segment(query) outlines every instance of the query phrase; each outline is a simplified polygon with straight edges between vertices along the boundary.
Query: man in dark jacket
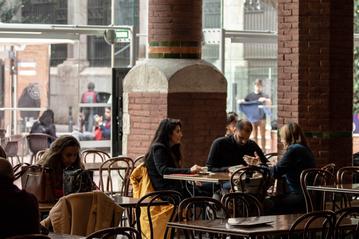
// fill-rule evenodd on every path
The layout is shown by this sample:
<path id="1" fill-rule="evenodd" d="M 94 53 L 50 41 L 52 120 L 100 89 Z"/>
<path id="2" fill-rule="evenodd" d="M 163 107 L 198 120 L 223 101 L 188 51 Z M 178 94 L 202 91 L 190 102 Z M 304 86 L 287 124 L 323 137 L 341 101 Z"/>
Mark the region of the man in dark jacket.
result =
<path id="1" fill-rule="evenodd" d="M 39 233 L 39 212 L 37 200 L 34 195 L 30 194 L 23 190 L 20 190 L 17 186 L 13 184 L 14 178 L 13 170 L 11 164 L 6 159 L 0 158 L 0 213 L 0 238 L 6 238 L 11 236 L 29 234 L 34 234 Z"/>
<path id="2" fill-rule="evenodd" d="M 258 156 L 262 164 L 266 164 L 267 160 L 257 143 L 249 139 L 252 131 L 252 125 L 249 121 L 245 120 L 239 120 L 236 125 L 236 129 L 233 135 L 225 137 L 217 138 L 212 144 L 209 154 L 207 164 L 209 171 L 216 172 L 228 172 L 228 168 L 232 166 L 241 165 L 247 166 L 247 164 L 243 157 L 251 157 Z"/>

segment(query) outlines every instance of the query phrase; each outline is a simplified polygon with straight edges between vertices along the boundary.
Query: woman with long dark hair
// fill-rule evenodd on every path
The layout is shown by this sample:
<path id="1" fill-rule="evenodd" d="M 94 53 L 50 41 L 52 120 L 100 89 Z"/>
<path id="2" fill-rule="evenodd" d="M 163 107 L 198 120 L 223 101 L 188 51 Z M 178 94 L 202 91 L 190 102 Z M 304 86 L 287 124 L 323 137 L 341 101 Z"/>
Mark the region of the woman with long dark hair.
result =
<path id="1" fill-rule="evenodd" d="M 145 162 L 151 182 L 155 190 L 176 190 L 186 195 L 186 193 L 180 181 L 164 179 L 162 175 L 175 173 L 184 174 L 197 173 L 202 170 L 202 166 L 194 165 L 190 168 L 181 168 L 180 163 L 182 158 L 180 144 L 182 136 L 181 127 L 182 126 L 180 120 L 172 119 L 168 118 L 161 121 L 149 148 L 145 156 Z"/>
<path id="2" fill-rule="evenodd" d="M 63 170 L 68 167 L 71 166 L 75 168 L 84 168 L 81 162 L 80 157 L 80 145 L 76 138 L 72 136 L 68 135 L 63 135 L 58 138 L 52 143 L 50 147 L 45 153 L 39 161 L 39 164 L 48 167 L 52 169 L 51 178 L 52 186 L 54 189 L 55 193 L 58 198 L 63 196 Z"/>

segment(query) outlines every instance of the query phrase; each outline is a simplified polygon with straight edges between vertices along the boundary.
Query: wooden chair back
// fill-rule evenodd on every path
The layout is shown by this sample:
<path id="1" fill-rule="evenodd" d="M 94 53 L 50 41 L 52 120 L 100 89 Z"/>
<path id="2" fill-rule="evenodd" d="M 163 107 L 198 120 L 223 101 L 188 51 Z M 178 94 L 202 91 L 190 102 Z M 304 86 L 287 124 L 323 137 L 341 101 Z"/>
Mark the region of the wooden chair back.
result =
<path id="1" fill-rule="evenodd" d="M 101 150 L 95 149 L 86 149 L 81 152 L 81 158 L 83 163 L 93 163 L 100 162 L 102 163 L 112 157 L 106 152 Z"/>
<path id="2" fill-rule="evenodd" d="M 335 213 L 331 211 L 315 211 L 303 215 L 296 219 L 296 220 L 291 226 L 289 230 L 288 238 L 290 239 L 294 238 L 313 239 L 317 238 L 326 239 L 334 239 L 335 219 Z"/>
<path id="3" fill-rule="evenodd" d="M 267 193 L 267 190 L 270 186 L 270 171 L 266 168 L 255 166 L 246 166 L 248 167 L 241 168 L 235 171 L 231 176 L 231 188 L 232 192 L 237 192 L 248 193 L 254 195 L 259 201 L 263 201 Z"/>
<path id="4" fill-rule="evenodd" d="M 117 156 L 119 157 L 114 157 L 107 160 L 102 163 L 99 169 L 99 188 L 104 192 L 111 195 L 118 194 L 122 196 L 129 196 L 130 178 L 133 168 L 133 161 L 131 158 L 123 156 Z M 116 183 L 120 183 L 118 182 L 122 183 L 116 187 Z"/>
<path id="5" fill-rule="evenodd" d="M 136 167 L 143 162 L 144 162 L 145 155 L 142 155 L 138 157 L 134 160 L 134 167 Z"/>
<path id="6" fill-rule="evenodd" d="M 329 200 L 329 194 L 325 192 L 315 191 L 311 190 L 310 192 L 307 188 L 307 186 L 335 186 L 335 178 L 333 174 L 328 171 L 322 169 L 312 168 L 310 169 L 303 170 L 300 176 L 300 183 L 305 200 L 307 212 L 311 212 L 317 210 L 326 210 L 326 204 Z"/>
<path id="7" fill-rule="evenodd" d="M 213 198 L 209 197 L 203 197 L 197 196 L 199 197 L 193 197 L 185 199 L 180 203 L 178 211 L 179 221 L 189 221 L 199 219 L 203 219 L 212 220 L 222 218 L 227 218 L 228 216 L 227 210 L 223 204 L 219 201 Z"/>
<path id="8" fill-rule="evenodd" d="M 30 163 L 33 164 L 35 156 L 36 156 L 37 152 L 49 148 L 51 142 L 55 140 L 55 139 L 53 136 L 45 134 L 37 133 L 33 133 L 28 135 L 27 134 L 26 138 L 28 142 L 29 150 L 30 150 L 32 154 Z"/>
<path id="9" fill-rule="evenodd" d="M 261 204 L 258 200 L 257 198 L 252 195 L 246 193 L 238 192 L 231 192 L 233 193 L 228 193 L 223 196 L 221 200 L 222 203 L 226 209 L 229 217 L 240 217 L 261 216 L 263 213 L 263 208 Z"/>
<path id="10" fill-rule="evenodd" d="M 335 212 L 336 216 L 335 231 L 335 238 L 359 238 L 359 207 L 347 207 L 349 208 L 344 208 L 339 210 Z M 354 227 L 342 227 L 345 225 L 349 222 L 350 223 L 354 222 L 356 221 L 356 226 Z"/>
<path id="11" fill-rule="evenodd" d="M 334 175 L 335 175 L 335 169 L 336 165 L 334 163 L 330 163 L 322 167 L 321 168 L 321 169 L 329 172 Z"/>
<path id="12" fill-rule="evenodd" d="M 173 209 L 168 221 L 174 221 L 177 214 L 177 208 L 181 201 L 182 196 L 179 192 L 172 190 L 165 190 L 161 191 L 157 191 L 149 193 L 144 196 L 137 202 L 136 209 L 136 218 L 137 230 L 142 233 L 141 227 L 144 225 L 141 225 L 141 213 L 147 213 L 148 222 L 150 230 L 150 239 L 158 239 L 154 238 L 154 234 L 153 215 L 151 215 L 151 208 L 159 206 L 155 203 L 159 201 L 165 201 L 168 205 L 172 205 Z M 165 228 L 164 238 L 168 238 L 168 227 Z M 147 201 L 147 206 L 143 207 L 143 202 Z M 144 210 L 141 210 L 142 207 Z M 170 231 L 173 233 L 173 230 Z M 164 225 L 159 225 L 162 226 Z M 172 237 L 173 239 L 173 234 Z"/>

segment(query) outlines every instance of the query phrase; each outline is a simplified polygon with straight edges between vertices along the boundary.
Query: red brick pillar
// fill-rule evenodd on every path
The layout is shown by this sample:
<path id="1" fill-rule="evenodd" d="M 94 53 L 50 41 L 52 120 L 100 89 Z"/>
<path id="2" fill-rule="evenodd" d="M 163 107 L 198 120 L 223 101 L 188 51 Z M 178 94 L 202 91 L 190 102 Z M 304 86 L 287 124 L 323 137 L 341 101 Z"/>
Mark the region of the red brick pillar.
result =
<path id="1" fill-rule="evenodd" d="M 319 166 L 332 162 L 336 163 L 338 168 L 345 165 L 351 165 L 352 145 L 352 103 L 353 81 L 353 0 L 332 1 L 292 0 L 278 0 L 278 7 L 279 20 L 278 31 L 278 122 L 280 126 L 289 121 L 298 122 L 302 127 L 308 137 L 310 146 L 314 152 Z"/>
<path id="2" fill-rule="evenodd" d="M 149 59 L 135 66 L 124 79 L 124 123 L 123 152 L 131 157 L 136 157 L 146 152 L 161 119 L 166 117 L 180 119 L 182 123 L 182 129 L 184 136 L 182 142 L 182 150 L 184 158 L 183 166 L 189 166 L 196 163 L 201 165 L 205 164 L 212 141 L 217 137 L 224 135 L 225 131 L 227 84 L 223 74 L 210 64 L 201 59 L 202 21 L 202 0 L 149 0 Z"/>
<path id="3" fill-rule="evenodd" d="M 149 23 L 148 36 L 149 48 L 148 50 L 150 58 L 170 58 L 201 59 L 202 23 L 202 0 L 149 0 Z"/>

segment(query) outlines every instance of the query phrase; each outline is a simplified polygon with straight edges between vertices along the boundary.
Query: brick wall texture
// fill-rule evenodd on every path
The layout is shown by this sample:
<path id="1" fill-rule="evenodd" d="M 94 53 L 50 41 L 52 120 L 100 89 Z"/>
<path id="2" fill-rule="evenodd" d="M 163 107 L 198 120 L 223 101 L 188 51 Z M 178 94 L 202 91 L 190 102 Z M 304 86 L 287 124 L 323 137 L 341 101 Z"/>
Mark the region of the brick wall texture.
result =
<path id="1" fill-rule="evenodd" d="M 199 59 L 201 55 L 202 25 L 202 0 L 149 0 L 149 27 L 148 31 L 149 51 L 149 58 L 192 58 Z"/>
<path id="2" fill-rule="evenodd" d="M 226 93 L 171 93 L 167 94 L 161 93 L 129 93 L 129 109 L 131 129 L 128 138 L 128 155 L 134 158 L 146 153 L 160 121 L 166 117 L 180 119 L 182 123 L 182 128 L 183 136 L 182 140 L 183 166 L 187 167 L 196 164 L 204 165 L 207 159 L 208 154 L 212 141 L 225 133 L 225 119 L 226 115 L 225 111 L 226 97 Z"/>
<path id="3" fill-rule="evenodd" d="M 278 29 L 278 120 L 279 126 L 290 121 L 299 123 L 309 137 L 310 148 L 314 151 L 318 166 L 331 162 L 336 163 L 338 167 L 345 165 L 351 165 L 352 143 L 351 132 L 352 126 L 353 56 L 353 0 L 335 1 L 325 0 L 321 1 L 307 0 L 278 0 L 278 18 L 279 22 Z"/>
<path id="4" fill-rule="evenodd" d="M 130 157 L 135 158 L 146 153 L 157 128 L 159 123 L 162 119 L 167 117 L 167 93 L 138 93 L 133 92 L 128 94 L 128 109 L 130 117 L 130 133 L 128 137 L 127 148 L 128 146 L 127 155 Z"/>

